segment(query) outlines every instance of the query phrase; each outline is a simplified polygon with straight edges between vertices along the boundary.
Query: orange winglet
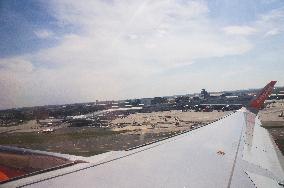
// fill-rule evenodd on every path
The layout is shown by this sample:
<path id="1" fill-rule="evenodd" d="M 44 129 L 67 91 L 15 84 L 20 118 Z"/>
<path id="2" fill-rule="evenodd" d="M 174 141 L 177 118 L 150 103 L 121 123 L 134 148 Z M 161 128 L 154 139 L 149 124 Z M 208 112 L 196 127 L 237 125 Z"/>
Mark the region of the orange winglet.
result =
<path id="1" fill-rule="evenodd" d="M 256 98 L 251 101 L 250 106 L 251 107 L 257 109 L 261 109 L 261 108 L 264 103 L 264 102 L 272 92 L 275 84 L 276 84 L 276 81 L 272 81 L 266 85 L 258 94 Z"/>
<path id="2" fill-rule="evenodd" d="M 9 180 L 9 177 L 4 173 L 0 171 L 0 182 L 3 181 Z"/>

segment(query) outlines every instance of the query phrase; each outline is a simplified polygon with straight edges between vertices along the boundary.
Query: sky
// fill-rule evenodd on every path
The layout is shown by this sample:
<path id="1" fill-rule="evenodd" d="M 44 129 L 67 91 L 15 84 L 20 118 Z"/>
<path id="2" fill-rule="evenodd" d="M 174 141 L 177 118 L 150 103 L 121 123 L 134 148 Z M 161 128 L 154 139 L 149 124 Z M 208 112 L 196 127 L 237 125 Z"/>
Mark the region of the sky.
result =
<path id="1" fill-rule="evenodd" d="M 210 91 L 219 91 L 262 87 L 271 80 L 278 80 L 277 86 L 284 86 L 284 0 L 202 0 L 198 1 L 178 0 L 79 0 L 22 1 L 12 0 L 0 0 L 0 109 L 51 104 L 62 104 L 80 102 L 89 102 L 97 100 L 111 100 L 161 96 L 178 95 L 199 92 L 203 87 Z"/>

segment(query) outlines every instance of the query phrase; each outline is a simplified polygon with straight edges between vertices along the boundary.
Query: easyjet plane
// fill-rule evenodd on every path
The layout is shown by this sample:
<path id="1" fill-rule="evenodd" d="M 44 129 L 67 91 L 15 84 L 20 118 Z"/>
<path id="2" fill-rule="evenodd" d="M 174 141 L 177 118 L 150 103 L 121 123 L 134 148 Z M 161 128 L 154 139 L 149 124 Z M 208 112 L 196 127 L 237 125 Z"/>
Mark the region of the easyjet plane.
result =
<path id="1" fill-rule="evenodd" d="M 15 152 L 26 152 L 30 158 L 21 160 L 28 161 L 36 161 L 32 165 L 42 162 L 47 158 L 54 162 L 38 172 L 34 172 L 28 174 L 13 176 L 16 172 L 10 172 L 11 176 L 3 169 L 0 175 L 4 180 L 0 186 L 5 187 L 104 187 L 226 187 L 256 187 L 260 188 L 273 187 L 284 187 L 284 174 L 283 169 L 284 159 L 278 148 L 266 129 L 261 127 L 261 123 L 257 115 L 258 111 L 262 106 L 269 95 L 272 91 L 276 81 L 270 81 L 259 93 L 256 98 L 251 101 L 248 108 L 243 108 L 203 127 L 183 132 L 177 135 L 161 140 L 132 148 L 126 151 L 113 151 L 90 157 L 81 157 L 20 149 L 8 148 L 2 147 L 3 152 L 9 150 Z"/>

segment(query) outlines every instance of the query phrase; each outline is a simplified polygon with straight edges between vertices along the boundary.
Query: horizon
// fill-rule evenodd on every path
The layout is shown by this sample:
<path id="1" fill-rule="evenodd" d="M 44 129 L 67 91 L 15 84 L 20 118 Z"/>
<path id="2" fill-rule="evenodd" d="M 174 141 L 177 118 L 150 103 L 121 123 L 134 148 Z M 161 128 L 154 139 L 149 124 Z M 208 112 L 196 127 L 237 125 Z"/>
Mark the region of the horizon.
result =
<path id="1" fill-rule="evenodd" d="M 85 101 L 71 103 L 53 104 L 47 104 L 32 106 L 20 106 L 20 107 L 1 109 L 0 107 L 0 111 L 4 111 L 9 110 L 27 108 L 41 107 L 50 106 L 60 106 L 65 105 L 82 104 L 95 103 L 96 101 L 101 102 L 108 102 L 113 101 L 115 102 L 120 101 L 131 100 L 147 98 L 162 97 L 173 97 L 182 96 L 200 94 L 197 92 L 193 92 L 195 93 L 178 94 L 168 95 L 156 96 L 148 97 L 136 98 L 118 99 L 115 100 L 111 99 L 103 100 Z M 209 94 L 212 93 L 230 92 L 248 91 L 253 90 L 259 90 L 263 88 L 264 87 L 259 87 L 261 88 L 249 88 L 230 90 L 213 91 L 209 91 L 205 89 Z M 284 88 L 284 86 L 275 86 L 274 89 L 279 88 Z"/>
<path id="2" fill-rule="evenodd" d="M 278 0 L 253 0 L 249 2 L 244 0 L 230 1 L 214 1 L 206 0 L 198 1 L 180 0 L 158 1 L 122 1 L 108 0 L 86 1 L 67 0 L 35 1 L 22 2 L 13 0 L 5 0 L 0 2 L 0 78 L 0 109 L 7 109 L 49 105 L 56 105 L 82 103 L 86 101 L 105 100 L 121 100 L 162 96 L 183 95 L 188 92 L 197 93 L 204 87 L 209 91 L 225 91 L 240 90 L 244 88 L 262 88 L 269 80 L 278 80 L 277 85 L 284 85 L 284 65 L 283 60 L 284 48 L 284 1 Z"/>

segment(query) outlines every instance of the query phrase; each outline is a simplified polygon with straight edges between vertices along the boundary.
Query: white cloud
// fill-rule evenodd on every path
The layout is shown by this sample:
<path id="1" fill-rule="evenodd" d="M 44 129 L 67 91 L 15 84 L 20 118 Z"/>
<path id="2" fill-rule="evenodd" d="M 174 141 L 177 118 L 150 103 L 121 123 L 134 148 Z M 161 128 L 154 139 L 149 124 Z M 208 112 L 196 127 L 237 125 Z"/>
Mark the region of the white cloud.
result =
<path id="1" fill-rule="evenodd" d="M 16 102 L 10 104 L 29 105 L 85 101 L 126 98 L 171 94 L 170 91 L 180 90 L 188 85 L 173 84 L 173 80 L 168 76 L 162 76 L 157 79 L 158 75 L 170 69 L 187 65 L 202 59 L 242 54 L 251 50 L 254 46 L 246 37 L 249 32 L 254 32 L 250 27 L 239 28 L 239 36 L 224 34 L 208 17 L 208 7 L 202 1 L 178 2 L 172 0 L 166 1 L 77 1 L 54 1 L 50 4 L 51 12 L 56 18 L 59 24 L 70 25 L 77 29 L 78 33 L 70 33 L 65 35 L 57 46 L 20 57 L 15 57 L 8 60 L 0 60 L 6 67 L 2 71 L 0 87 L 3 82 L 11 83 L 11 88 L 2 90 L 7 97 L 12 92 Z M 54 34 L 46 30 L 34 32 L 40 38 L 50 37 Z M 187 75 L 179 75 L 184 79 Z M 159 89 L 153 89 L 159 85 Z M 13 62 L 17 58 L 17 63 Z M 9 66 L 5 62 L 9 61 Z M 37 66 L 32 66 L 31 62 Z M 20 73 L 19 70 L 25 70 Z"/>
<path id="2" fill-rule="evenodd" d="M 248 25 L 230 25 L 223 28 L 223 30 L 226 34 L 231 35 L 237 35 L 247 37 L 254 36 L 263 37 L 271 37 L 283 33 L 284 29 L 284 9 L 282 8 L 278 8 L 280 9 L 275 9 L 268 12 L 264 14 L 259 15 L 255 21 Z"/>
<path id="3" fill-rule="evenodd" d="M 15 72 L 20 73 L 26 72 L 29 73 L 33 70 L 34 67 L 32 63 L 22 57 L 14 57 L 16 58 L 12 58 L 0 59 L 0 67 L 2 70 Z"/>
<path id="4" fill-rule="evenodd" d="M 70 58 L 80 63 L 91 62 L 92 65 L 97 64 L 117 64 L 121 61 L 134 61 L 143 65 L 145 61 L 153 61 L 160 64 L 175 64 L 176 61 L 191 61 L 198 58 L 218 57 L 228 55 L 240 54 L 248 50 L 252 47 L 250 43 L 244 39 L 239 40 L 236 38 L 220 34 L 218 29 L 207 18 L 208 9 L 205 3 L 195 1 L 184 3 L 178 3 L 175 1 L 145 1 L 143 2 L 115 1 L 111 3 L 103 1 L 88 2 L 74 1 L 60 1 L 60 4 L 56 1 L 52 7 L 55 7 L 55 14 L 60 22 L 73 25 L 80 27 L 82 33 L 70 35 L 66 36 L 60 46 L 41 53 L 48 54 L 48 58 L 62 63 L 66 62 L 70 63 Z"/>
<path id="5" fill-rule="evenodd" d="M 272 29 L 266 32 L 265 35 L 266 36 L 273 36 L 279 34 L 280 32 L 278 28 L 273 28 L 275 29 Z"/>
<path id="6" fill-rule="evenodd" d="M 35 33 L 35 35 L 39 38 L 44 39 L 52 37 L 54 34 L 52 31 L 44 30 L 37 30 L 33 32 Z"/>
<path id="7" fill-rule="evenodd" d="M 255 33 L 258 31 L 254 28 L 249 26 L 227 26 L 229 27 L 225 27 L 224 30 L 227 34 L 236 35 L 250 35 Z"/>
<path id="8" fill-rule="evenodd" d="M 270 37 L 283 33 L 284 29 L 284 9 L 282 8 L 278 8 L 280 9 L 273 10 L 267 13 L 260 16 L 259 17 L 255 24 L 255 27 L 258 27 L 264 37 Z"/>

